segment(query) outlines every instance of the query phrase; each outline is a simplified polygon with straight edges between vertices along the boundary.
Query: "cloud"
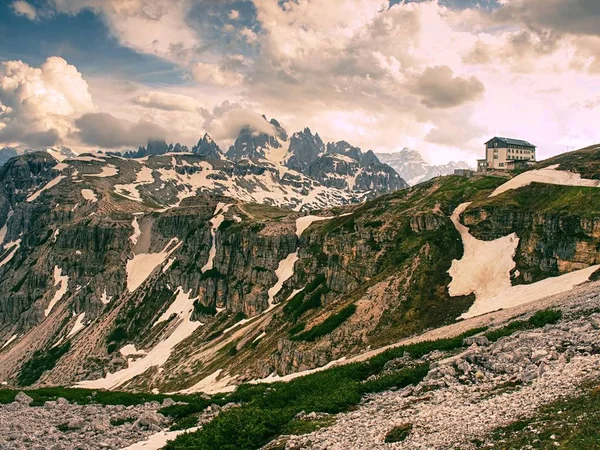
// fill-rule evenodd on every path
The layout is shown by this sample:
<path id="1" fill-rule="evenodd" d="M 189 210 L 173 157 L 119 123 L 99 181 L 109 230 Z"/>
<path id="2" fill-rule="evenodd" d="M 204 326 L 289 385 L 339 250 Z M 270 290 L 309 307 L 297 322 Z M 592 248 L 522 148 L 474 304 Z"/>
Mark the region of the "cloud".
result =
<path id="1" fill-rule="evenodd" d="M 219 64 L 205 63 L 200 62 L 195 64 L 191 70 L 195 80 L 201 83 L 213 85 L 221 87 L 230 87 L 240 85 L 244 80 L 244 75 L 233 70 L 230 70 L 224 66 Z"/>
<path id="2" fill-rule="evenodd" d="M 160 109 L 166 111 L 184 111 L 193 112 L 198 111 L 201 107 L 198 101 L 192 97 L 185 95 L 168 93 L 157 91 L 153 91 L 140 94 L 133 98 L 132 102 L 143 107 Z"/>
<path id="3" fill-rule="evenodd" d="M 415 85 L 415 90 L 422 98 L 422 103 L 430 108 L 452 108 L 474 100 L 481 96 L 485 90 L 484 85 L 474 76 L 468 78 L 456 77 L 448 66 L 428 67 L 418 78 Z"/>
<path id="4" fill-rule="evenodd" d="M 165 130 L 153 123 L 141 120 L 135 124 L 128 121 L 119 119 L 108 113 L 89 113 L 83 115 L 75 121 L 78 130 L 76 133 L 81 140 L 85 144 L 102 148 L 119 148 L 123 147 L 145 145 L 149 139 L 164 139 L 165 135 Z"/>
<path id="5" fill-rule="evenodd" d="M 33 67 L 21 61 L 8 61 L 0 63 L 0 125 L 0 144 L 19 143 L 33 146 L 46 145 L 53 145 L 61 141 L 71 132 L 73 119 L 94 109 L 94 105 L 86 82 L 76 68 L 59 57 L 49 57 L 39 68 Z"/>
<path id="6" fill-rule="evenodd" d="M 26 1 L 22 0 L 16 0 L 11 4 L 11 8 L 15 14 L 19 16 L 23 16 L 30 20 L 36 20 L 37 16 L 37 12 L 36 8 Z"/>

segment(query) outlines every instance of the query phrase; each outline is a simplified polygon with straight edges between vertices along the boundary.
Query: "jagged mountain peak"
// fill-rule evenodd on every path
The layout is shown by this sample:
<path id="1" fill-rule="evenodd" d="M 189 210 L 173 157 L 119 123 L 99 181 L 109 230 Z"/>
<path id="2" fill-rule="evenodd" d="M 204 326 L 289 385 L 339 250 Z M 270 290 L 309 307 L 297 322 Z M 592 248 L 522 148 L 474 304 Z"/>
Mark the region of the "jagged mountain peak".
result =
<path id="1" fill-rule="evenodd" d="M 204 158 L 209 159 L 218 159 L 222 157 L 222 152 L 219 147 L 209 134 L 205 133 L 204 135 L 192 149 L 192 153 L 196 154 Z"/>

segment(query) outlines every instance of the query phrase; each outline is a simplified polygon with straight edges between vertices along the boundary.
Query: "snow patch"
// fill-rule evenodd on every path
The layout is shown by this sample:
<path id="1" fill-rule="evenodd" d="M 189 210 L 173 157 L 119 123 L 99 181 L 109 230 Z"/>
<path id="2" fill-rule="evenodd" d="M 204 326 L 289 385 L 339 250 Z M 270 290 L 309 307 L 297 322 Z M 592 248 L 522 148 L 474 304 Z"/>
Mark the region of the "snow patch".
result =
<path id="1" fill-rule="evenodd" d="M 86 327 L 83 323 L 83 321 L 85 316 L 85 312 L 81 312 L 83 313 L 79 314 L 73 327 L 69 333 L 68 332 L 67 338 L 69 338 L 73 336 Z"/>
<path id="2" fill-rule="evenodd" d="M 98 201 L 98 198 L 94 191 L 90 189 L 82 189 L 81 192 L 82 195 L 85 200 L 94 203 Z"/>
<path id="3" fill-rule="evenodd" d="M 233 392 L 237 386 L 233 385 L 229 385 L 229 383 L 237 378 L 227 375 L 218 380 L 217 379 L 224 369 L 219 369 L 212 374 L 206 377 L 191 387 L 187 389 L 177 392 L 183 394 L 191 394 L 201 392 L 208 394 L 212 394 L 228 392 Z"/>
<path id="4" fill-rule="evenodd" d="M 121 355 L 126 357 L 129 356 L 143 356 L 147 355 L 147 352 L 143 350 L 137 350 L 134 344 L 128 344 L 121 348 L 120 351 Z"/>
<path id="5" fill-rule="evenodd" d="M 150 276 L 154 269 L 163 263 L 182 243 L 178 238 L 172 238 L 160 253 L 144 253 L 135 255 L 132 259 L 127 261 L 126 267 L 127 275 L 127 287 L 129 292 L 133 292 Z"/>
<path id="6" fill-rule="evenodd" d="M 4 250 L 6 250 L 11 249 L 8 255 L 1 261 L 0 262 L 0 267 L 1 267 L 8 263 L 14 256 L 20 247 L 21 241 L 21 239 L 17 239 L 17 240 L 9 242 L 3 246 Z"/>
<path id="7" fill-rule="evenodd" d="M 48 306 L 45 311 L 45 317 L 49 317 L 48 316 L 57 302 L 61 300 L 64 295 L 67 291 L 69 277 L 66 275 L 62 275 L 62 270 L 56 264 L 54 267 L 54 287 L 59 286 Z"/>
<path id="8" fill-rule="evenodd" d="M 166 446 L 169 441 L 173 440 L 180 435 L 197 431 L 200 428 L 196 427 L 183 430 L 171 431 L 163 431 L 150 436 L 149 438 L 143 441 L 138 442 L 127 447 L 120 450 L 157 450 L 161 449 Z"/>
<path id="9" fill-rule="evenodd" d="M 14 212 L 11 207 L 8 213 L 7 218 L 5 223 L 0 229 L 0 245 L 2 245 L 6 237 L 7 232 L 8 228 L 8 224 L 11 217 L 13 216 Z"/>
<path id="10" fill-rule="evenodd" d="M 501 194 L 509 190 L 516 189 L 527 186 L 534 182 L 548 184 L 571 186 L 596 187 L 600 187 L 600 180 L 583 179 L 580 174 L 566 171 L 562 171 L 556 170 L 559 165 L 554 165 L 547 168 L 528 171 L 521 174 L 515 177 L 498 187 L 489 197 L 493 197 Z"/>
<path id="11" fill-rule="evenodd" d="M 105 288 L 102 295 L 100 299 L 101 302 L 105 305 L 109 304 L 112 298 L 112 295 L 110 298 L 107 294 L 107 292 L 106 288 Z"/>
<path id="12" fill-rule="evenodd" d="M 12 336 L 2 345 L 1 349 L 3 349 L 9 345 L 14 341 L 17 339 L 18 335 L 16 334 Z"/>
<path id="13" fill-rule="evenodd" d="M 210 221 L 211 225 L 211 233 L 212 243 L 207 263 L 202 267 L 201 272 L 203 273 L 213 268 L 214 259 L 216 255 L 216 232 L 222 223 L 224 219 L 224 215 L 232 204 L 226 204 L 219 202 L 215 210 L 213 218 Z"/>
<path id="14" fill-rule="evenodd" d="M 141 234 L 141 230 L 136 216 L 134 216 L 134 218 L 131 225 L 132 225 L 133 229 L 133 233 L 129 238 L 129 239 L 134 247 L 137 243 Z"/>
<path id="15" fill-rule="evenodd" d="M 335 216 L 322 217 L 318 216 L 308 215 L 298 218 L 296 221 L 296 234 L 298 238 L 301 237 L 302 233 L 313 223 L 317 221 L 330 220 L 334 218 Z"/>
<path id="16" fill-rule="evenodd" d="M 275 306 L 274 302 L 275 296 L 279 293 L 282 288 L 284 283 L 293 276 L 295 263 L 298 261 L 298 250 L 295 252 L 290 254 L 284 259 L 280 261 L 278 267 L 275 272 L 277 277 L 277 281 L 275 285 L 269 289 L 268 293 L 269 309 Z"/>
<path id="17" fill-rule="evenodd" d="M 143 357 L 129 362 L 129 366 L 125 369 L 120 370 L 114 373 L 109 373 L 102 379 L 82 381 L 76 384 L 77 387 L 96 389 L 113 389 L 118 387 L 129 381 L 135 377 L 142 374 L 151 367 L 161 367 L 168 360 L 171 355 L 173 348 L 191 335 L 202 323 L 190 321 L 191 311 L 187 311 L 169 336 L 160 342 Z M 187 293 L 179 286 L 177 293 L 177 297 L 174 303 L 192 303 L 190 297 L 191 290 Z"/>
<path id="18" fill-rule="evenodd" d="M 57 185 L 62 179 L 67 178 L 63 175 L 59 175 L 59 176 L 53 179 L 40 189 L 28 197 L 27 197 L 26 201 L 28 202 L 32 202 L 36 200 L 43 192 Z"/>
<path id="19" fill-rule="evenodd" d="M 600 264 L 556 277 L 551 277 L 532 284 L 512 286 L 510 275 L 511 270 L 515 267 L 514 257 L 519 240 L 515 233 L 492 241 L 481 241 L 470 235 L 468 228 L 460 223 L 460 216 L 471 203 L 463 203 L 456 208 L 451 217 L 452 222 L 461 236 L 464 248 L 464 253 L 461 260 L 454 260 L 449 271 L 452 280 L 448 287 L 450 296 L 459 296 L 474 293 L 476 300 L 469 310 L 460 317 L 469 318 L 501 309 L 510 308 L 570 290 L 574 287 L 588 280 L 593 273 L 600 268 Z"/>
<path id="20" fill-rule="evenodd" d="M 97 177 L 101 178 L 110 177 L 117 175 L 119 172 L 118 168 L 111 164 L 106 165 L 108 166 L 103 166 L 101 172 L 96 174 L 85 174 L 82 176 L 87 177 Z"/>

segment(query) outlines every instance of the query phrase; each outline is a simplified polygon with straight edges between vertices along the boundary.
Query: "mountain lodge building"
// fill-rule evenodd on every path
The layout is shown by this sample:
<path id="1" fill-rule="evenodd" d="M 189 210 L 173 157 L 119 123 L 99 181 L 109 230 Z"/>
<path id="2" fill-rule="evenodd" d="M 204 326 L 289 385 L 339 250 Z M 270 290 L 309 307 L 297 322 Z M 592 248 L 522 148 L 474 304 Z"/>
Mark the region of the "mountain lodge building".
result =
<path id="1" fill-rule="evenodd" d="M 485 143 L 486 153 L 486 158 L 477 160 L 477 171 L 496 170 L 512 170 L 520 166 L 524 166 L 536 161 L 536 146 L 527 141 L 516 139 L 500 137 L 495 137 Z"/>

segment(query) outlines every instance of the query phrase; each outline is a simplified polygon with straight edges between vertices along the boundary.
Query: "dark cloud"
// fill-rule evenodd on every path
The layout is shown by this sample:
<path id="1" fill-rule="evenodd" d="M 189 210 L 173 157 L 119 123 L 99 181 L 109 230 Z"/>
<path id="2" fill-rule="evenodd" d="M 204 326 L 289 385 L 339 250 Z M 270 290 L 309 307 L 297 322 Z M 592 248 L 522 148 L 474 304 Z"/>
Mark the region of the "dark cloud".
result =
<path id="1" fill-rule="evenodd" d="M 104 148 L 118 148 L 126 146 L 134 146 L 143 145 L 150 139 L 163 139 L 165 136 L 165 131 L 160 127 L 153 123 L 141 120 L 137 123 L 133 123 L 119 119 L 108 113 L 89 113 L 82 116 L 74 122 L 78 129 L 77 134 L 81 141 L 87 144 Z"/>
<path id="2" fill-rule="evenodd" d="M 12 123 L 10 125 L 0 130 L 0 142 L 17 142 L 26 146 L 34 148 L 42 148 L 57 145 L 60 141 L 59 132 L 55 129 L 51 129 L 43 131 L 31 131 L 26 127 Z"/>
<path id="3" fill-rule="evenodd" d="M 481 96 L 485 90 L 484 86 L 477 78 L 473 76 L 469 78 L 455 77 L 452 70 L 447 66 L 437 66 L 427 68 L 418 78 L 415 83 L 415 92 L 421 96 L 421 102 L 429 108 L 450 108 L 458 106 L 467 102 L 475 100 Z"/>
<path id="4" fill-rule="evenodd" d="M 563 33 L 579 35 L 600 35 L 600 1 L 596 0 L 529 0 L 527 1 L 514 1 L 503 6 L 495 11 L 492 16 L 498 21 L 509 23 L 519 22 L 533 29 L 551 29 Z"/>

